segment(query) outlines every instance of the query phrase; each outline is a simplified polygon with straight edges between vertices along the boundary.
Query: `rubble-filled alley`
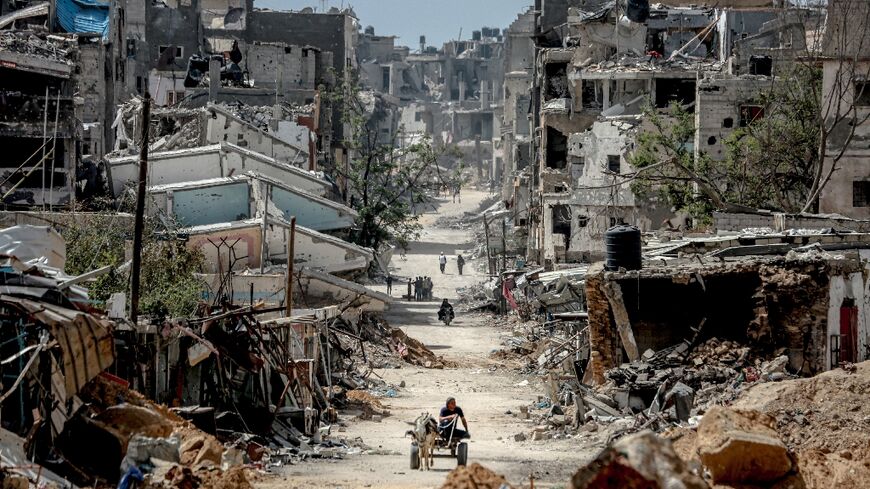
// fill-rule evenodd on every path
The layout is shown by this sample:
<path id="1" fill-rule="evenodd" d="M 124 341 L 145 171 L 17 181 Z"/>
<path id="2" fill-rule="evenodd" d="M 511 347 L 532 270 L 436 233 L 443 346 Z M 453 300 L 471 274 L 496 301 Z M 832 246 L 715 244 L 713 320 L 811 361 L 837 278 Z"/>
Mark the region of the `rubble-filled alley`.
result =
<path id="1" fill-rule="evenodd" d="M 870 4 L 864 0 L 793 1 L 789 0 L 441 0 L 437 2 L 223 0 L 0 0 L 0 457 L 0 489 L 53 488 L 153 489 L 392 488 L 862 488 L 870 485 L 870 158 L 867 151 L 870 132 Z"/>

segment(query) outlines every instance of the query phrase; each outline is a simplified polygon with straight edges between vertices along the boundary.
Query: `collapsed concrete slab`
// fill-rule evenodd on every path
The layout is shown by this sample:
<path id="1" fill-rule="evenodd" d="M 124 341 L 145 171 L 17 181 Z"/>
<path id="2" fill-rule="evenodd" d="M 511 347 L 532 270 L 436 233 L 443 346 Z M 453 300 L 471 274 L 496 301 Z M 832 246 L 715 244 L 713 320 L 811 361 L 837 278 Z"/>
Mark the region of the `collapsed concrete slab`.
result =
<path id="1" fill-rule="evenodd" d="M 343 316 L 353 318 L 361 312 L 385 312 L 394 299 L 390 296 L 370 289 L 364 286 L 318 270 L 304 268 L 294 273 L 294 304 L 306 307 L 318 307 L 326 305 L 344 304 Z M 286 297 L 286 271 L 273 267 L 262 273 L 250 271 L 223 275 L 217 274 L 203 274 L 202 277 L 209 288 L 204 292 L 204 299 L 212 301 L 221 295 L 231 296 L 231 300 L 237 304 L 250 304 L 251 297 L 256 302 L 262 301 L 268 306 L 283 305 Z"/>
<path id="2" fill-rule="evenodd" d="M 249 172 L 234 176 L 176 183 L 151 187 L 148 192 L 152 195 L 152 210 L 171 217 L 183 226 L 202 226 L 256 218 L 268 215 L 288 220 L 295 216 L 298 224 L 319 231 L 332 231 L 351 227 L 358 215 L 356 211 L 340 203 L 328 199 L 314 191 L 296 186 L 298 179 L 291 183 L 256 172 Z"/>
<path id="3" fill-rule="evenodd" d="M 259 268 L 268 264 L 287 264 L 291 224 L 282 218 L 269 217 L 263 227 L 263 219 L 258 218 L 241 221 L 191 227 L 181 230 L 190 236 L 188 246 L 201 250 L 212 273 L 220 271 L 237 271 Z M 297 267 L 307 267 L 333 274 L 344 274 L 365 271 L 375 258 L 371 250 L 323 233 L 297 225 L 294 254 L 294 262 Z"/>
<path id="4" fill-rule="evenodd" d="M 181 150 L 161 152 L 149 155 L 149 183 L 155 186 L 217 178 L 223 178 L 248 172 L 256 172 L 284 183 L 322 197 L 331 195 L 333 185 L 316 174 L 251 150 L 229 143 L 213 145 Z M 125 186 L 138 180 L 138 156 L 107 158 L 107 169 L 112 191 L 116 197 L 122 194 Z"/>

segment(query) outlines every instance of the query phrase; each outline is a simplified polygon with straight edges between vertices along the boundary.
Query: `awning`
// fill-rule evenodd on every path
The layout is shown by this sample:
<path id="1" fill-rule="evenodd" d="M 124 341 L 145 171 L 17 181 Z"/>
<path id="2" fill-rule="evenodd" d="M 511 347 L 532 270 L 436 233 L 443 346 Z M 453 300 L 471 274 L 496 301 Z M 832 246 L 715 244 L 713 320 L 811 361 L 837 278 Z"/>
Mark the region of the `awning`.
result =
<path id="1" fill-rule="evenodd" d="M 70 33 L 100 33 L 104 39 L 108 38 L 109 24 L 109 8 L 110 4 L 108 0 L 56 0 L 57 19 L 63 29 Z"/>

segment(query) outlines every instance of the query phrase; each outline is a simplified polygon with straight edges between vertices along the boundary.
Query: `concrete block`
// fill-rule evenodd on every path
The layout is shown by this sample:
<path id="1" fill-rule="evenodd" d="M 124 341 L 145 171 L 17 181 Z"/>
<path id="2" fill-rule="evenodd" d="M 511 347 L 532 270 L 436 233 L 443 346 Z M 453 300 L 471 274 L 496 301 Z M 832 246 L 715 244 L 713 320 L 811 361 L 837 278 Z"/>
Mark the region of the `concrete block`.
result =
<path id="1" fill-rule="evenodd" d="M 771 482 L 781 478 L 791 471 L 792 463 L 785 446 L 774 429 L 775 421 L 768 416 L 754 411 L 738 411 L 717 406 L 707 412 L 698 427 L 698 453 L 703 464 L 709 471 L 715 483 L 760 483 Z"/>

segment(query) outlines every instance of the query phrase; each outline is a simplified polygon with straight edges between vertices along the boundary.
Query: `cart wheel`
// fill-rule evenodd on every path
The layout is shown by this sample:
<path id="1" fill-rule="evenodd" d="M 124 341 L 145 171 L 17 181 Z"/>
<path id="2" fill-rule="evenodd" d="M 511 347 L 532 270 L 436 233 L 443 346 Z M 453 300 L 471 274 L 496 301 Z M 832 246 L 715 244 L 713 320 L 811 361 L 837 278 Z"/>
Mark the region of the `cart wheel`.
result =
<path id="1" fill-rule="evenodd" d="M 467 463 L 467 455 L 468 447 L 467 443 L 460 443 L 457 448 L 457 466 L 465 466 Z"/>
<path id="2" fill-rule="evenodd" d="M 419 452 L 419 448 L 417 444 L 412 444 L 410 452 L 410 470 L 418 470 L 420 466 Z"/>

